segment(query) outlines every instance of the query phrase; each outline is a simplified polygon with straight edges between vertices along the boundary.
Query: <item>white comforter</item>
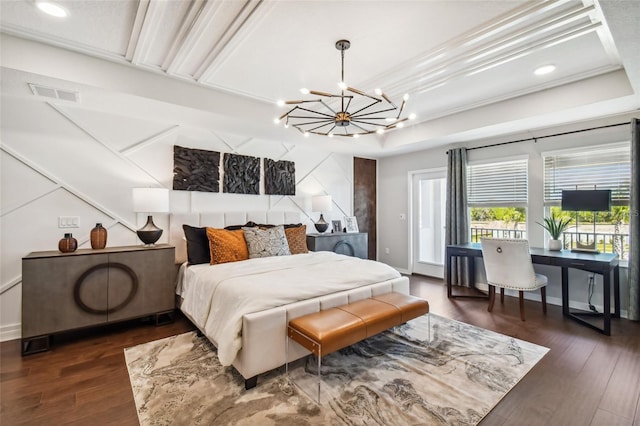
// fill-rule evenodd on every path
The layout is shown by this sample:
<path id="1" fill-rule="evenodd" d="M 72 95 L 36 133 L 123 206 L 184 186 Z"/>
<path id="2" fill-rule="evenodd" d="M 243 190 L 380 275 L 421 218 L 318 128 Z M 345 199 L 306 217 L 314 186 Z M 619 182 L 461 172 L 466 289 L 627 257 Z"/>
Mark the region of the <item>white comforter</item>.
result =
<path id="1" fill-rule="evenodd" d="M 242 319 L 245 314 L 256 312 L 294 302 L 396 278 L 401 275 L 387 264 L 326 252 L 311 252 L 307 254 L 253 259 L 216 265 L 195 265 L 188 267 L 183 278 L 180 293 L 183 298 L 182 310 L 192 318 L 207 336 L 217 344 L 219 360 L 223 366 L 231 365 L 241 347 Z"/>

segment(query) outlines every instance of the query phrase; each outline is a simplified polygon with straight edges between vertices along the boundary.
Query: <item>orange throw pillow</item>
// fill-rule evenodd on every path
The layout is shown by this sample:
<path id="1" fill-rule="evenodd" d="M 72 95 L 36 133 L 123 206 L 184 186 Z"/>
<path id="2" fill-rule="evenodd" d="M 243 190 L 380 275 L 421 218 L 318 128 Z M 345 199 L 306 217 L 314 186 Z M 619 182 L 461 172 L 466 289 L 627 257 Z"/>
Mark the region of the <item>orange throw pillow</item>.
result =
<path id="1" fill-rule="evenodd" d="M 228 230 L 212 228 L 207 227 L 206 232 L 209 241 L 211 260 L 211 264 L 217 264 L 250 259 L 247 246 L 244 236 L 243 230 Z"/>
<path id="2" fill-rule="evenodd" d="M 308 253 L 308 249 L 306 241 L 306 225 L 302 225 L 297 227 L 285 228 L 285 233 L 291 254 L 297 254 Z"/>

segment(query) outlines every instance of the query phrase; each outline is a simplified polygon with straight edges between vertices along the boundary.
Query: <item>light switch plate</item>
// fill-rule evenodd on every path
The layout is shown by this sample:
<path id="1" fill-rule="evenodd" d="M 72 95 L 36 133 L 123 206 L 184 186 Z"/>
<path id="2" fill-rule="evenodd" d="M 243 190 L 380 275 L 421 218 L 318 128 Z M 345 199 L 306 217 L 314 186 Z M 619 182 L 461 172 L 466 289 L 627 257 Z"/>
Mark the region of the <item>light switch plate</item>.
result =
<path id="1" fill-rule="evenodd" d="M 60 216 L 58 220 L 58 227 L 61 228 L 79 228 L 80 225 L 78 216 Z"/>

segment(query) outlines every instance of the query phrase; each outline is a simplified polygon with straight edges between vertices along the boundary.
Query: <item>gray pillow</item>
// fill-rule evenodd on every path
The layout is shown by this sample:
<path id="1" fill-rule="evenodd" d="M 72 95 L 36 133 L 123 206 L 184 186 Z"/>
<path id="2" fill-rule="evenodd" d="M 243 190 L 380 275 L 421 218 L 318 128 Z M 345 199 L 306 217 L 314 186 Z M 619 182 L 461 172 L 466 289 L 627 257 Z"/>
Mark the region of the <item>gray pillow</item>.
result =
<path id="1" fill-rule="evenodd" d="M 249 258 L 255 258 L 275 256 L 291 255 L 283 225 L 279 225 L 268 229 L 262 229 L 255 227 L 242 227 L 249 252 Z"/>

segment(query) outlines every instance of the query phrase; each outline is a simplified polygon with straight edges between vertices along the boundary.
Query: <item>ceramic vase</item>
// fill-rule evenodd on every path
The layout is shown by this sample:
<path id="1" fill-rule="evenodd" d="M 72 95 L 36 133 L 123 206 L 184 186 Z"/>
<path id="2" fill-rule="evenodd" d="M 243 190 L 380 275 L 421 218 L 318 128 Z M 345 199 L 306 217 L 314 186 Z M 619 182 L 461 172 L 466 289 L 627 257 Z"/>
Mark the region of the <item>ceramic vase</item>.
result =
<path id="1" fill-rule="evenodd" d="M 552 251 L 560 251 L 562 248 L 562 241 L 560 240 L 554 239 L 550 239 L 549 242 L 548 248 Z"/>
<path id="2" fill-rule="evenodd" d="M 101 223 L 96 223 L 96 226 L 91 230 L 90 235 L 90 240 L 92 249 L 103 249 L 106 247 L 107 239 L 107 229 L 103 227 Z"/>
<path id="3" fill-rule="evenodd" d="M 65 233 L 63 238 L 59 241 L 58 247 L 60 252 L 67 253 L 73 252 L 76 251 L 77 247 L 77 239 L 73 238 L 71 233 Z"/>

